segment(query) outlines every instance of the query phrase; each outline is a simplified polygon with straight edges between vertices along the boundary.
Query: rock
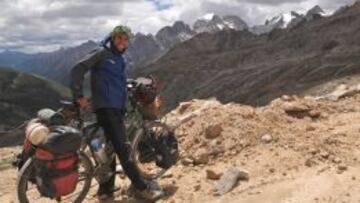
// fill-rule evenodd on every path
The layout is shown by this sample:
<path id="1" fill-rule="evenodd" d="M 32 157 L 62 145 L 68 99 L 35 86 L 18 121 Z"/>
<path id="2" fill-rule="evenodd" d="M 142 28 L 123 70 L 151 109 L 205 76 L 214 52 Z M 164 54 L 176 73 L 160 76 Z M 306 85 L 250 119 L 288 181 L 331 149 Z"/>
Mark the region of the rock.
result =
<path id="1" fill-rule="evenodd" d="M 305 166 L 310 167 L 314 166 L 316 163 L 313 159 L 310 158 L 305 161 Z"/>
<path id="2" fill-rule="evenodd" d="M 184 113 L 191 105 L 193 103 L 189 102 L 183 102 L 182 104 L 181 102 L 178 108 L 178 111 L 180 115 Z"/>
<path id="3" fill-rule="evenodd" d="M 346 165 L 342 164 L 338 166 L 338 170 L 343 171 L 347 170 L 348 168 Z"/>
<path id="4" fill-rule="evenodd" d="M 337 87 L 334 92 L 333 92 L 328 95 L 327 94 L 327 98 L 331 100 L 336 101 L 342 98 L 349 97 L 351 97 L 360 92 L 359 86 L 355 86 L 349 87 L 347 85 L 343 84 Z"/>
<path id="5" fill-rule="evenodd" d="M 320 153 L 320 156 L 325 159 L 328 159 L 330 155 L 328 152 L 324 151 Z"/>
<path id="6" fill-rule="evenodd" d="M 181 161 L 181 163 L 185 166 L 187 166 L 194 163 L 194 161 L 192 159 L 188 158 L 183 158 Z"/>
<path id="7" fill-rule="evenodd" d="M 173 176 L 173 174 L 169 171 L 168 171 L 161 177 L 165 179 L 166 178 L 172 178 Z"/>
<path id="8" fill-rule="evenodd" d="M 205 137 L 208 139 L 214 139 L 220 136 L 223 130 L 222 126 L 219 124 L 214 125 L 210 126 L 205 129 Z"/>
<path id="9" fill-rule="evenodd" d="M 317 129 L 314 127 L 315 126 L 309 125 L 306 127 L 306 131 L 313 131 Z"/>
<path id="10" fill-rule="evenodd" d="M 194 186 L 194 191 L 199 191 L 201 189 L 201 185 L 199 184 L 198 184 Z"/>
<path id="11" fill-rule="evenodd" d="M 243 180 L 248 181 L 250 179 L 249 172 L 247 170 L 243 169 L 238 169 L 238 174 L 239 180 Z"/>
<path id="12" fill-rule="evenodd" d="M 261 194 L 261 191 L 259 190 L 255 190 L 257 191 L 251 191 L 247 193 L 250 195 L 256 195 Z"/>
<path id="13" fill-rule="evenodd" d="M 312 110 L 309 112 L 309 116 L 312 118 L 319 118 L 321 116 L 321 112 L 316 110 Z"/>
<path id="14" fill-rule="evenodd" d="M 291 96 L 287 95 L 282 95 L 281 98 L 281 100 L 289 102 L 289 101 L 293 101 L 294 100 Z"/>
<path id="15" fill-rule="evenodd" d="M 273 139 L 271 135 L 270 134 L 266 134 L 261 137 L 261 141 L 264 143 L 268 143 L 272 142 Z"/>
<path id="16" fill-rule="evenodd" d="M 304 98 L 305 100 L 316 101 L 316 97 L 310 96 L 304 96 Z"/>
<path id="17" fill-rule="evenodd" d="M 295 101 L 293 102 L 285 102 L 282 107 L 285 111 L 285 112 L 289 113 L 294 112 L 303 112 L 312 110 L 306 105 Z"/>
<path id="18" fill-rule="evenodd" d="M 271 173 L 275 173 L 275 169 L 274 168 L 270 168 L 269 171 Z"/>
<path id="19" fill-rule="evenodd" d="M 222 174 L 220 173 L 218 173 L 210 169 L 209 169 L 207 170 L 206 171 L 206 178 L 212 180 L 219 180 Z"/>
<path id="20" fill-rule="evenodd" d="M 319 149 L 313 148 L 309 150 L 310 153 L 314 155 L 318 153 L 320 151 L 318 150 Z"/>
<path id="21" fill-rule="evenodd" d="M 342 162 L 342 161 L 339 157 L 335 157 L 333 160 L 334 163 L 338 164 Z"/>
<path id="22" fill-rule="evenodd" d="M 217 156 L 220 154 L 224 153 L 225 151 L 224 147 L 222 146 L 214 146 L 210 151 L 210 155 Z"/>
<path id="23" fill-rule="evenodd" d="M 202 164 L 206 164 L 208 163 L 210 159 L 209 154 L 206 150 L 202 149 L 203 150 L 199 150 L 195 155 L 193 161 L 194 159 L 194 164 L 197 165 Z"/>
<path id="24" fill-rule="evenodd" d="M 249 178 L 249 173 L 245 170 L 243 170 L 235 168 L 231 168 L 222 175 L 220 179 L 216 184 L 214 189 L 215 193 L 215 195 L 223 195 L 232 190 L 237 184 L 239 180 L 248 180 Z"/>

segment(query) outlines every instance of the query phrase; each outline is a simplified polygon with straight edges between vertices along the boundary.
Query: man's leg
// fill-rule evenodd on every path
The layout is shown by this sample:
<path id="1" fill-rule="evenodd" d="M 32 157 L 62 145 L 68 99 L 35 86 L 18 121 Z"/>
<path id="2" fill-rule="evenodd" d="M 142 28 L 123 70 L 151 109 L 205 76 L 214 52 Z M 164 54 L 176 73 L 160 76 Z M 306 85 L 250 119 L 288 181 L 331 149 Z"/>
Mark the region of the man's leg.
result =
<path id="1" fill-rule="evenodd" d="M 112 195 L 113 192 L 115 188 L 114 189 L 115 185 L 116 167 L 116 158 L 114 155 L 112 162 L 111 160 L 110 166 L 109 164 L 111 171 L 112 169 L 113 174 L 109 179 L 109 180 L 103 183 L 99 184 L 99 188 L 98 193 L 99 196 L 104 195 Z"/>
<path id="2" fill-rule="evenodd" d="M 133 162 L 130 158 L 131 148 L 130 144 L 125 133 L 125 127 L 123 119 L 120 111 L 116 109 L 104 108 L 105 109 L 100 109 L 96 112 L 99 124 L 103 127 L 107 139 L 111 141 L 114 147 L 116 153 L 120 160 L 123 169 L 125 173 L 129 178 L 136 189 L 140 190 L 144 190 L 147 188 L 147 184 L 145 182 L 141 177 L 138 170 Z"/>

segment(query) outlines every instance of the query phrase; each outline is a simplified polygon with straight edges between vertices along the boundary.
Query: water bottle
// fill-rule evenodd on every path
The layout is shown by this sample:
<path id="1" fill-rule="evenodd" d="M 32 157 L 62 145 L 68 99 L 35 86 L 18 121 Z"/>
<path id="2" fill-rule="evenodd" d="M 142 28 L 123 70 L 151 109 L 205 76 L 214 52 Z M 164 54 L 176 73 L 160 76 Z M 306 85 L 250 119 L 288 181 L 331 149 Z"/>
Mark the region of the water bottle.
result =
<path id="1" fill-rule="evenodd" d="M 92 140 L 90 145 L 92 150 L 94 153 L 96 160 L 102 164 L 104 164 L 108 163 L 109 159 L 107 155 L 105 147 L 105 143 L 100 140 L 102 139 L 96 138 Z"/>

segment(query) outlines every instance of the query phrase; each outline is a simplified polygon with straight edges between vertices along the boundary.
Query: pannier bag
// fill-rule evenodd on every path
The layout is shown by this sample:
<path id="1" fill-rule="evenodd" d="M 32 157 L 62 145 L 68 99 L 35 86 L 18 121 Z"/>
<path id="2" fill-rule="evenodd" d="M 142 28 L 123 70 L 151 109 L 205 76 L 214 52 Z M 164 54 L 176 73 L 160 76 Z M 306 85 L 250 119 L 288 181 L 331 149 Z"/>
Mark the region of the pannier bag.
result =
<path id="1" fill-rule="evenodd" d="M 36 149 L 34 161 L 36 176 L 36 181 L 39 191 L 43 196 L 51 198 L 56 198 L 70 194 L 76 189 L 79 176 L 78 168 L 79 160 L 77 152 L 81 145 L 81 135 L 79 131 L 71 127 L 65 126 L 51 126 L 49 134 L 41 144 Z"/>
<path id="2" fill-rule="evenodd" d="M 65 154 L 59 155 L 37 147 L 35 155 L 34 163 L 36 174 L 36 184 L 38 189 L 42 196 L 53 198 L 57 198 L 71 194 L 75 191 L 79 176 L 78 166 L 79 160 L 78 155 L 75 153 Z"/>
<path id="3" fill-rule="evenodd" d="M 49 135 L 43 140 L 43 142 L 38 146 L 46 150 L 56 154 L 60 154 L 76 152 L 79 149 L 81 145 L 81 134 L 77 129 L 67 126 L 52 126 L 54 127 L 50 127 L 50 131 Z"/>
<path id="4" fill-rule="evenodd" d="M 158 137 L 156 142 L 155 149 L 157 155 L 156 158 L 156 165 L 157 165 L 162 168 L 168 169 L 169 168 L 177 163 L 179 157 L 178 142 L 173 132 L 170 132 Z"/>
<path id="5" fill-rule="evenodd" d="M 140 153 L 139 160 L 142 163 L 148 163 L 155 160 L 157 166 L 165 169 L 169 169 L 169 168 L 177 163 L 179 157 L 178 142 L 173 132 L 169 132 L 160 136 L 152 136 L 148 139 L 144 140 L 139 143 L 139 149 L 138 149 Z"/>

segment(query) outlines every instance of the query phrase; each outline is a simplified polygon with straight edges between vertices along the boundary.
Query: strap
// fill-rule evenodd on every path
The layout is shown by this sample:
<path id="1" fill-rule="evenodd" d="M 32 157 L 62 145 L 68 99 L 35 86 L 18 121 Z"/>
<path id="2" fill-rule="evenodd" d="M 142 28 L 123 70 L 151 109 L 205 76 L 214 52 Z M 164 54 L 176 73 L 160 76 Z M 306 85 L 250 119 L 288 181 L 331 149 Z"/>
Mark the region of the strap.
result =
<path id="1" fill-rule="evenodd" d="M 79 169 L 79 165 L 78 162 L 73 164 L 72 166 L 66 169 L 57 169 L 52 166 L 53 167 L 48 167 L 48 165 L 47 165 L 49 161 L 39 160 L 40 159 L 35 159 L 35 167 L 38 174 L 43 177 L 44 176 L 52 178 L 63 177 L 68 175 L 78 170 Z M 50 161 L 51 164 L 55 163 L 52 161 Z"/>

